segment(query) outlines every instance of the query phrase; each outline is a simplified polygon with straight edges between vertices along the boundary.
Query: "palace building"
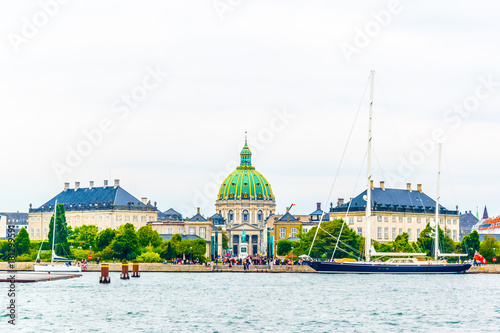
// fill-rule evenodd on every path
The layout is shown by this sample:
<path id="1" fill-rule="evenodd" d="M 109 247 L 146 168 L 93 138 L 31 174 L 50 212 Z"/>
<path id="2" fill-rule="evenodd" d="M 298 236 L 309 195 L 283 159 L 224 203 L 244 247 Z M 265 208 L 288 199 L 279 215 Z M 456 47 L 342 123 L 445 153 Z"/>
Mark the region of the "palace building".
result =
<path id="1" fill-rule="evenodd" d="M 225 179 L 221 185 L 215 205 L 218 219 L 220 216 L 227 222 L 221 228 L 226 231 L 229 241 L 229 248 L 233 255 L 238 255 L 240 245 L 242 241 L 242 234 L 245 232 L 249 255 L 265 254 L 267 250 L 267 232 L 266 219 L 270 216 L 275 214 L 276 202 L 271 186 L 264 176 L 260 173 L 252 166 L 251 159 L 252 154 L 245 138 L 245 144 L 240 154 L 240 166 Z"/>
<path id="2" fill-rule="evenodd" d="M 392 241 L 399 235 L 406 232 L 409 236 L 409 241 L 416 241 L 422 231 L 428 223 L 435 221 L 436 202 L 422 191 L 422 185 L 418 184 L 416 190 L 412 189 L 409 182 L 406 189 L 396 189 L 386 188 L 384 182 L 380 181 L 380 187 L 375 188 L 372 180 L 371 184 L 372 202 L 372 212 L 371 239 L 381 242 Z M 366 190 L 345 204 L 343 199 L 338 199 L 337 206 L 330 208 L 330 219 L 344 219 L 350 227 L 360 235 L 365 236 L 364 226 L 366 203 Z M 439 210 L 439 226 L 455 241 L 459 241 L 459 210 L 449 210 L 440 205 Z"/>
<path id="3" fill-rule="evenodd" d="M 158 213 L 155 202 L 153 206 L 146 198 L 138 199 L 133 196 L 121 187 L 117 178 L 113 186 L 109 186 L 106 179 L 102 187 L 94 187 L 94 182 L 90 181 L 88 188 L 81 188 L 79 182 L 75 182 L 75 188 L 69 189 L 69 183 L 65 183 L 64 190 L 38 208 L 33 208 L 30 206 L 28 217 L 28 230 L 31 240 L 36 240 L 45 239 L 48 234 L 50 220 L 54 212 L 55 201 L 64 205 L 67 225 L 73 228 L 85 225 L 97 225 L 100 231 L 107 228 L 117 229 L 121 224 L 132 223 L 137 230 L 148 222 L 157 220 L 159 211 Z"/>

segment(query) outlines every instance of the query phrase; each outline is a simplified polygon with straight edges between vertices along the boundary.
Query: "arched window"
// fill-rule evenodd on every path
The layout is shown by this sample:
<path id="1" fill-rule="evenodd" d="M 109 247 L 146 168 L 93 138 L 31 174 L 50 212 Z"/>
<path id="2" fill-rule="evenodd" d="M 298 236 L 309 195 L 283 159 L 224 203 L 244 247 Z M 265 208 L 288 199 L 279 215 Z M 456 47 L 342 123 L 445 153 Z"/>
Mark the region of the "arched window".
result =
<path id="1" fill-rule="evenodd" d="M 248 221 L 248 219 L 249 215 L 247 210 L 243 210 L 242 217 L 243 217 L 243 221 Z"/>
<path id="2" fill-rule="evenodd" d="M 257 215 L 257 219 L 260 223 L 262 221 L 263 215 L 262 211 L 260 210 L 259 210 Z"/>
<path id="3" fill-rule="evenodd" d="M 233 221 L 233 216 L 234 218 L 233 212 L 231 209 L 228 213 L 228 217 L 229 221 Z"/>

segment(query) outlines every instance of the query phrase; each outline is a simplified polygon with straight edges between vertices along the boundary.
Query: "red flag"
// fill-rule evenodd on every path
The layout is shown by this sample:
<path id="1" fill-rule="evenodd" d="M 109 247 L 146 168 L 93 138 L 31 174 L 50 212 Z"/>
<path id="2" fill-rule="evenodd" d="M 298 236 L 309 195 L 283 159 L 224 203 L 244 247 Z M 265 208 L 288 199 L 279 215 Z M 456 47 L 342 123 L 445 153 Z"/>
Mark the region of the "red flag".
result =
<path id="1" fill-rule="evenodd" d="M 487 260 L 481 255 L 476 251 L 475 252 L 474 259 L 475 259 L 482 263 L 483 264 L 487 264 Z"/>

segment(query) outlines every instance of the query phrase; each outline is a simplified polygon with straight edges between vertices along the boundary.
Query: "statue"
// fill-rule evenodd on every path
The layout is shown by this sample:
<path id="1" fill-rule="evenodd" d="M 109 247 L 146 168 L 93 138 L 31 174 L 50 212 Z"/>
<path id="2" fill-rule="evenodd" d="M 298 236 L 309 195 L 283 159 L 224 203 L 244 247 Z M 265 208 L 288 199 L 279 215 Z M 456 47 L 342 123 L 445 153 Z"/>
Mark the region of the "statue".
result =
<path id="1" fill-rule="evenodd" d="M 242 236 L 242 243 L 246 243 L 246 234 L 244 230 L 243 229 Z"/>

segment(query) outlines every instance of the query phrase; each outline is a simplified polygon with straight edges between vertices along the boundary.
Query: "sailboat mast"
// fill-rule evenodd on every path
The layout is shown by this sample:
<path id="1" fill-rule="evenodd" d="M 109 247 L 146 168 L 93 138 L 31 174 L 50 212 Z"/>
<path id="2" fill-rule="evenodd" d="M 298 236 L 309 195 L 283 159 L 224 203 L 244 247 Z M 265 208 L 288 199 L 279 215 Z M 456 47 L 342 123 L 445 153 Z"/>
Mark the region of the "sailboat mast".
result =
<path id="1" fill-rule="evenodd" d="M 57 210 L 57 198 L 55 201 L 54 217 L 53 228 L 53 237 L 52 248 L 51 265 L 53 265 L 53 262 L 55 254 L 55 238 L 56 228 Z"/>
<path id="2" fill-rule="evenodd" d="M 440 188 L 440 184 L 441 162 L 441 153 L 442 143 L 439 143 L 438 148 L 438 165 L 437 186 L 436 204 L 435 215 L 435 235 L 434 239 L 435 259 L 436 261 L 438 259 L 439 241 L 439 232 L 438 234 L 439 226 L 439 210 Z"/>
<path id="3" fill-rule="evenodd" d="M 370 95 L 369 118 L 368 140 L 367 155 L 367 185 L 366 206 L 365 229 L 365 259 L 367 262 L 371 260 L 370 249 L 371 251 L 371 176 L 371 155 L 372 147 L 371 149 L 372 133 L 372 111 L 373 101 L 374 79 L 374 75 L 376 71 L 372 70 L 370 76 L 370 84 L 371 88 Z"/>

